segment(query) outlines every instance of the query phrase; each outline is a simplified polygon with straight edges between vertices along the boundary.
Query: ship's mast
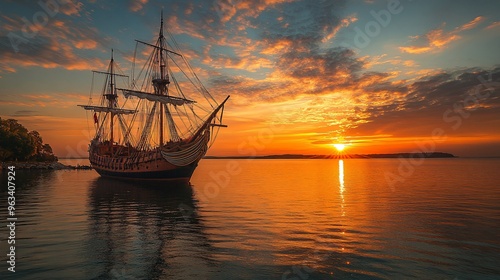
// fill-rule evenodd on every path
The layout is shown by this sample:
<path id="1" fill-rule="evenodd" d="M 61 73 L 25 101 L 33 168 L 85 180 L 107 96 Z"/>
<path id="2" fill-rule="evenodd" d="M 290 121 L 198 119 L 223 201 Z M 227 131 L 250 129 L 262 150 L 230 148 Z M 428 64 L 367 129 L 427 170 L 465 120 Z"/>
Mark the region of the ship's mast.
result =
<path id="1" fill-rule="evenodd" d="M 96 140 L 109 142 L 112 146 L 114 142 L 114 118 L 117 117 L 121 126 L 123 123 L 122 115 L 129 114 L 134 114 L 138 111 L 133 110 L 118 108 L 117 102 L 116 83 L 116 76 L 128 78 L 128 76 L 113 73 L 115 69 L 113 50 L 111 50 L 111 58 L 106 71 L 91 71 L 95 74 L 101 74 L 105 75 L 104 86 L 99 106 L 91 105 L 77 105 L 87 110 L 94 111 L 94 117 L 97 124 L 97 131 L 95 137 Z M 104 114 L 103 118 L 98 117 L 97 114 Z M 124 139 L 128 139 L 129 135 L 124 135 Z M 105 135 L 108 131 L 109 128 L 109 135 Z M 98 123 L 100 119 L 103 123 Z M 127 130 L 123 130 L 125 134 Z"/>
<path id="2" fill-rule="evenodd" d="M 111 53 L 110 70 L 110 83 L 109 92 L 105 94 L 105 96 L 108 101 L 108 106 L 109 108 L 113 108 L 115 107 L 116 99 L 117 96 L 115 90 L 114 74 L 113 63 L 114 65 L 113 48 Z M 114 113 L 110 111 L 110 141 L 111 145 L 113 145 L 114 139 Z"/>
<path id="3" fill-rule="evenodd" d="M 161 23 L 159 36 L 160 44 L 160 76 L 162 80 L 166 80 L 168 84 L 168 77 L 165 77 L 165 70 L 166 64 L 164 63 L 163 56 L 164 34 L 163 36 L 163 12 L 162 10 L 161 19 Z"/>
<path id="4" fill-rule="evenodd" d="M 162 10 L 161 17 L 161 24 L 160 28 L 159 39 L 160 49 L 158 50 L 160 54 L 160 79 L 164 80 L 164 68 L 165 66 L 163 62 L 163 49 L 162 51 L 163 43 L 163 12 Z M 165 105 L 161 102 L 160 111 L 160 142 L 159 140 L 160 148 L 163 144 L 164 142 L 163 135 L 164 137 L 163 126 L 164 126 L 163 121 L 163 110 Z M 159 94 L 163 96 L 163 88 L 160 88 Z"/>
<path id="5" fill-rule="evenodd" d="M 164 58 L 163 50 L 167 50 L 164 42 L 165 39 L 163 33 L 163 10 L 162 12 L 161 19 L 161 23 L 157 45 L 157 57 L 159 65 L 159 77 L 154 77 L 152 81 L 155 91 L 156 95 L 168 95 L 167 85 L 170 83 L 167 70 L 166 57 Z M 168 112 L 168 108 L 166 104 L 160 103 L 159 130 L 159 143 L 161 147 L 164 143 L 164 110 Z"/>
<path id="6" fill-rule="evenodd" d="M 170 82 L 168 78 L 168 74 L 165 70 L 166 66 L 167 66 L 163 57 L 163 47 L 165 38 L 163 35 L 163 10 L 161 13 L 161 18 L 160 33 L 158 37 L 157 48 L 158 46 L 157 52 L 158 50 L 157 57 L 160 68 L 160 73 L 159 77 L 154 77 L 153 81 L 153 85 L 155 89 L 155 93 L 159 95 L 167 95 L 167 86 Z M 160 146 L 162 146 L 164 142 L 163 137 L 163 124 L 164 120 L 163 113 L 164 105 L 160 103 Z"/>

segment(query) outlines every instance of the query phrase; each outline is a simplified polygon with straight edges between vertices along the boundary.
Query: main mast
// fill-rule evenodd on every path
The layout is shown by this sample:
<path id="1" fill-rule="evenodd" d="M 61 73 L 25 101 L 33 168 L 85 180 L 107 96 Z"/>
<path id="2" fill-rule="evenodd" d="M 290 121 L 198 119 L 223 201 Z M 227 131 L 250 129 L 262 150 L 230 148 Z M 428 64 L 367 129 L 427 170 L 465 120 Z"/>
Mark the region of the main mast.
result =
<path id="1" fill-rule="evenodd" d="M 108 101 L 108 109 L 109 107 L 111 109 L 115 107 L 116 101 L 117 96 L 115 91 L 114 74 L 113 63 L 114 65 L 113 48 L 111 53 L 110 70 L 109 69 L 110 76 L 110 83 L 109 92 L 105 94 L 105 96 Z M 114 114 L 112 110 L 110 113 L 110 141 L 111 145 L 113 145 L 114 139 Z"/>
<path id="2" fill-rule="evenodd" d="M 168 95 L 167 86 L 170 82 L 169 83 L 168 73 L 165 72 L 166 64 L 163 55 L 164 40 L 163 29 L 163 13 L 162 11 L 161 20 L 161 24 L 159 33 L 157 54 L 159 59 L 159 67 L 160 73 L 159 77 L 152 80 L 156 93 L 159 95 Z M 160 107 L 159 138 L 159 145 L 163 147 L 164 141 L 164 122 L 163 109 L 168 110 L 167 104 L 160 103 Z"/>

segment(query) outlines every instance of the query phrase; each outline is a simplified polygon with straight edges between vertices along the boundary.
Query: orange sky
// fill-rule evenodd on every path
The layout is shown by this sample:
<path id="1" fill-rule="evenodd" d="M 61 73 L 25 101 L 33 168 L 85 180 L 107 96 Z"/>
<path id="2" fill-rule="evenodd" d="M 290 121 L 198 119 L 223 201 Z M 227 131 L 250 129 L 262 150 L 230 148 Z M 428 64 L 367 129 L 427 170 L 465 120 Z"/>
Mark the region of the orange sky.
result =
<path id="1" fill-rule="evenodd" d="M 222 129 L 208 155 L 238 155 L 245 156 L 289 153 L 320 154 L 336 153 L 332 144 L 341 142 L 348 144 L 345 152 L 354 154 L 432 151 L 450 152 L 459 156 L 500 156 L 500 72 L 498 56 L 500 23 L 499 8 L 495 1 L 486 1 L 481 5 L 460 2 L 449 7 L 450 13 L 438 13 L 439 4 L 402 2 L 390 9 L 385 2 L 373 1 L 267 1 L 195 1 L 188 3 L 172 0 L 172 9 L 165 9 L 166 26 L 183 46 L 195 70 L 210 92 L 220 101 L 227 95 L 231 95 L 224 114 L 225 123 L 230 127 Z M 0 13 L 2 38 L 7 38 L 0 47 L 0 117 L 17 119 L 30 130 L 37 130 L 59 157 L 85 156 L 89 138 L 93 134 L 92 119 L 76 105 L 87 103 L 92 77 L 90 70 L 105 70 L 110 47 L 115 49 L 116 59 L 125 71 L 129 71 L 135 39 L 149 40 L 157 31 L 157 10 L 162 3 L 153 1 L 105 2 L 84 1 L 62 5 L 57 13 L 37 25 L 26 26 L 23 17 L 33 22 L 33 16 L 42 9 L 35 1 L 31 4 L 8 3 Z M 106 15 L 111 9 L 119 15 L 110 23 Z"/>

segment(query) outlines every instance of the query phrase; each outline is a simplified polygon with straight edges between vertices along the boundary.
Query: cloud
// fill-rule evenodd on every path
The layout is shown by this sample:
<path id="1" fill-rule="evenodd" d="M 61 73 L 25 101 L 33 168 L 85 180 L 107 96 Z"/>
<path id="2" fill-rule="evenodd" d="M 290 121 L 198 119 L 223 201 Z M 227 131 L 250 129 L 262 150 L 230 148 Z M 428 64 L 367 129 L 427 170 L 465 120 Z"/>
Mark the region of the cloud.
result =
<path id="1" fill-rule="evenodd" d="M 450 127 L 450 122 L 443 121 L 443 114 L 447 109 L 455 110 L 461 106 L 473 113 L 481 123 L 475 131 L 491 131 L 487 119 L 497 119 L 500 106 L 499 90 L 500 68 L 488 69 L 473 68 L 454 71 L 421 71 L 418 78 L 408 81 L 395 79 L 393 73 L 368 72 L 364 70 L 364 62 L 353 55 L 350 50 L 334 49 L 323 55 L 315 53 L 299 56 L 294 56 L 290 53 L 281 57 L 281 63 L 277 63 L 276 71 L 263 80 L 257 80 L 246 77 L 217 76 L 211 79 L 211 88 L 217 91 L 225 92 L 234 96 L 234 106 L 248 106 L 248 104 L 270 104 L 288 108 L 269 116 L 270 121 L 293 127 L 304 125 L 315 127 L 314 132 L 324 130 L 328 131 L 326 138 L 353 133 L 395 134 L 395 136 L 430 135 L 435 125 Z M 492 82 L 496 87 L 494 92 L 490 92 L 481 84 L 480 77 Z M 473 102 L 469 101 L 465 102 L 477 89 L 481 96 L 490 96 L 486 98 L 480 98 Z M 347 79 L 341 79 L 343 73 Z"/>
<path id="2" fill-rule="evenodd" d="M 355 17 L 343 18 L 336 16 L 337 10 L 344 5 L 342 1 L 335 2 L 323 1 L 318 2 L 296 1 L 285 6 L 276 5 L 259 13 L 257 18 L 246 19 L 259 31 L 259 37 L 238 47 L 233 46 L 234 55 L 218 57 L 206 52 L 204 56 L 210 56 L 217 69 L 210 79 L 211 92 L 231 94 L 233 105 L 240 106 L 263 103 L 288 104 L 292 108 L 286 113 L 282 112 L 272 117 L 286 124 L 313 124 L 323 125 L 331 130 L 347 130 L 369 121 L 372 116 L 384 112 L 368 112 L 368 106 L 385 106 L 399 102 L 407 92 L 404 83 L 391 81 L 395 77 L 394 73 L 367 72 L 368 64 L 367 59 L 359 58 L 352 50 L 338 47 L 325 47 L 323 43 L 333 37 L 339 29 L 355 21 Z M 224 69 L 237 67 L 251 71 L 258 69 L 259 59 L 263 54 L 266 59 L 264 64 L 268 74 L 260 78 L 231 75 L 221 73 Z M 407 65 L 414 66 L 414 61 L 409 60 L 402 62 Z M 232 18 L 240 20 L 240 15 Z"/>
<path id="3" fill-rule="evenodd" d="M 273 7 L 279 4 L 285 3 L 291 1 L 283 0 L 241 0 L 237 1 L 229 0 L 217 0 L 213 2 L 214 8 L 220 18 L 221 22 L 225 23 L 233 19 L 238 16 L 240 21 L 242 18 L 249 17 L 256 18 L 261 12 L 265 10 Z"/>
<path id="4" fill-rule="evenodd" d="M 500 21 L 497 21 L 492 23 L 486 27 L 484 28 L 486 29 L 490 29 L 488 30 L 493 29 L 500 27 Z"/>
<path id="5" fill-rule="evenodd" d="M 399 109 L 395 110 L 390 104 L 383 106 L 375 106 L 365 109 L 371 121 L 359 126 L 355 131 L 366 133 L 389 133 L 398 136 L 430 136 L 433 128 L 442 128 L 447 130 L 447 134 L 487 133 L 495 131 L 492 121 L 496 122 L 500 108 L 500 81 L 500 68 L 488 69 L 472 68 L 454 71 L 446 71 L 423 76 L 407 85 L 407 93 Z M 492 85 L 490 90 L 481 82 L 481 78 Z M 452 128 L 459 122 L 468 128 L 460 127 Z M 380 110 L 385 113 L 376 115 Z"/>
<path id="6" fill-rule="evenodd" d="M 77 93 L 51 94 L 45 93 L 39 93 L 37 94 L 21 94 L 11 95 L 13 98 L 3 99 L 0 100 L 0 106 L 19 107 L 34 107 L 45 108 L 45 107 L 62 109 L 60 108 L 69 108 L 76 107 L 77 104 L 86 104 L 88 101 L 88 97 L 84 95 Z M 32 113 L 37 112 L 32 110 L 21 110 L 17 111 L 25 114 L 26 115 L 30 115 L 27 113 Z"/>
<path id="7" fill-rule="evenodd" d="M 402 109 L 400 103 L 408 93 L 406 86 L 400 82 L 389 81 L 394 77 L 392 73 L 367 72 L 363 71 L 365 62 L 357 58 L 352 50 L 340 48 L 332 48 L 322 52 L 314 52 L 299 53 L 289 52 L 282 55 L 276 62 L 275 70 L 264 79 L 259 80 L 243 77 L 218 76 L 211 79 L 211 88 L 218 92 L 225 92 L 234 96 L 233 101 L 238 105 L 253 103 L 289 104 L 289 110 L 274 116 L 281 123 L 289 125 L 302 124 L 315 124 L 319 126 L 329 127 L 333 131 L 345 131 L 367 122 L 373 117 L 384 113 L 384 111 L 370 111 L 371 106 L 379 107 L 393 105 L 392 111 Z"/>
<path id="8" fill-rule="evenodd" d="M 476 17 L 476 18 L 469 22 L 463 25 L 458 28 L 457 27 L 457 31 L 462 31 L 471 29 L 475 28 L 478 24 L 485 20 L 485 17 L 479 16 Z"/>
<path id="9" fill-rule="evenodd" d="M 389 135 L 411 130 L 411 126 L 398 123 L 410 112 L 408 124 L 421 118 L 427 122 L 431 122 L 442 113 L 444 108 L 457 102 L 457 95 L 464 99 L 464 90 L 478 84 L 477 77 L 482 69 L 468 69 L 461 72 L 438 71 L 434 69 L 415 69 L 418 65 L 417 61 L 398 57 L 388 59 L 383 57 L 372 59 L 368 57 L 359 57 L 350 49 L 333 47 L 325 43 L 335 38 L 339 30 L 358 20 L 355 16 L 340 16 L 339 10 L 345 5 L 345 1 L 293 1 L 285 4 L 281 1 L 218 1 L 212 2 L 177 3 L 175 10 L 183 12 L 166 17 L 169 28 L 178 34 L 188 35 L 202 42 L 198 49 L 188 49 L 189 56 L 201 64 L 208 78 L 210 91 L 219 98 L 231 95 L 231 108 L 264 111 L 263 107 L 282 107 L 287 109 L 265 116 L 269 122 L 279 123 L 298 129 L 315 127 L 311 133 L 324 133 L 325 137 L 350 131 L 371 131 L 375 135 Z M 406 52 L 423 53 L 444 49 L 464 36 L 464 32 L 475 29 L 484 21 L 484 17 L 478 17 L 448 32 L 444 25 L 423 35 L 413 37 L 413 45 L 406 47 Z M 382 72 L 369 71 L 376 64 L 402 65 L 412 69 L 412 80 L 400 80 L 398 71 Z M 496 105 L 489 99 L 480 104 L 477 110 L 491 111 Z M 427 125 L 414 125 L 424 133 L 429 133 Z M 467 73 L 477 76 L 469 78 Z M 376 130 L 378 121 L 382 125 Z"/>
<path id="10" fill-rule="evenodd" d="M 291 42 L 291 48 L 296 48 L 303 50 L 312 47 L 316 47 L 326 38 L 330 38 L 339 28 L 344 26 L 355 20 L 355 18 L 341 19 L 336 12 L 344 6 L 344 1 L 296 1 L 280 7 L 278 9 L 266 10 L 266 13 L 255 19 L 261 23 L 261 34 L 266 43 L 271 45 L 275 43 L 281 44 L 285 41 Z"/>
<path id="11" fill-rule="evenodd" d="M 408 108 L 414 107 L 419 108 L 423 108 L 427 104 L 432 104 L 434 107 L 439 106 L 449 106 L 466 99 L 477 91 L 482 94 L 489 90 L 480 82 L 483 80 L 491 80 L 492 84 L 497 86 L 494 92 L 489 93 L 488 95 L 499 91 L 500 87 L 498 87 L 500 78 L 500 68 L 496 68 L 491 70 L 475 68 L 461 70 L 444 72 L 421 78 L 410 86 L 410 94 L 414 97 L 408 103 Z M 500 100 L 492 96 L 494 98 L 481 100 L 486 107 L 498 107 Z"/>
<path id="12" fill-rule="evenodd" d="M 5 30 L 0 32 L 3 43 L 0 47 L 0 72 L 15 72 L 17 67 L 63 68 L 69 70 L 83 70 L 92 69 L 96 67 L 104 67 L 103 62 L 96 58 L 85 58 L 85 55 L 77 52 L 80 50 L 95 50 L 107 44 L 107 40 L 100 37 L 97 29 L 76 24 L 68 18 L 49 19 L 45 25 L 23 25 L 21 19 L 17 17 L 11 17 L 3 16 L 7 23 Z"/>
<path id="13" fill-rule="evenodd" d="M 338 25 L 328 34 L 321 40 L 324 42 L 326 42 L 336 37 L 337 33 L 341 30 L 340 29 L 348 27 L 351 24 L 357 21 L 359 19 L 358 18 L 354 16 L 350 16 L 346 18 L 344 18 L 342 19 L 339 25 Z"/>
<path id="14" fill-rule="evenodd" d="M 38 114 L 38 111 L 28 110 L 19 110 L 13 113 L 12 117 L 29 116 L 34 116 Z"/>
<path id="15" fill-rule="evenodd" d="M 435 29 L 424 35 L 423 41 L 426 41 L 424 45 L 406 46 L 408 47 L 399 47 L 400 51 L 412 54 L 418 54 L 436 51 L 443 49 L 450 43 L 461 38 L 456 32 L 446 33 L 441 29 Z M 422 37 L 416 37 L 419 39 Z"/>
<path id="16" fill-rule="evenodd" d="M 251 72 L 255 72 L 260 69 L 265 68 L 271 68 L 273 65 L 271 61 L 265 58 L 256 56 L 251 54 L 245 54 L 237 57 L 224 54 L 216 54 L 218 55 L 207 56 L 202 62 L 209 64 L 214 68 L 235 69 L 245 70 Z"/>
<path id="17" fill-rule="evenodd" d="M 329 84 L 335 81 L 335 85 L 348 83 L 348 81 L 352 79 L 354 74 L 362 69 L 362 62 L 357 59 L 353 51 L 345 48 L 332 48 L 322 52 L 315 51 L 299 53 L 293 52 L 289 52 L 282 55 L 277 61 L 276 66 L 281 73 L 291 78 L 298 79 L 305 81 L 312 79 L 324 79 L 323 84 Z"/>
<path id="18" fill-rule="evenodd" d="M 444 23 L 441 28 L 435 29 L 430 31 L 424 35 L 410 36 L 413 42 L 417 43 L 416 45 L 399 47 L 399 51 L 412 54 L 419 54 L 433 52 L 437 52 L 442 50 L 446 48 L 451 42 L 459 40 L 461 37 L 458 33 L 475 28 L 478 24 L 484 20 L 484 17 L 478 16 L 471 21 L 463 25 L 456 28 L 452 31 L 448 32 L 445 32 L 444 27 Z"/>
<path id="19" fill-rule="evenodd" d="M 98 42 L 92 39 L 84 39 L 82 40 L 78 40 L 74 42 L 74 46 L 78 49 L 96 49 L 98 46 Z"/>
<path id="20" fill-rule="evenodd" d="M 189 5 L 178 2 L 175 9 L 189 12 L 166 17 L 168 22 L 169 29 L 204 41 L 203 48 L 196 51 L 187 51 L 195 58 L 200 58 L 205 68 L 204 72 L 213 72 L 210 76 L 210 83 L 215 94 L 233 94 L 232 102 L 243 104 L 249 99 L 275 101 L 295 98 L 302 94 L 324 94 L 343 83 L 348 84 L 355 78 L 355 74 L 363 69 L 363 62 L 358 60 L 352 51 L 339 48 L 322 48 L 323 43 L 335 37 L 338 30 L 357 20 L 353 15 L 342 18 L 336 15 L 339 9 L 344 6 L 344 1 L 291 1 L 284 5 L 284 1 L 217 1 L 208 8 L 206 2 Z M 215 18 L 206 12 L 210 7 L 220 16 Z M 246 77 L 238 76 L 246 72 L 259 74 L 259 79 L 252 75 Z M 230 73 L 234 69 L 242 72 Z"/>
<path id="21" fill-rule="evenodd" d="M 148 0 L 130 0 L 129 5 L 129 10 L 133 12 L 138 12 L 142 10 L 144 6 L 148 3 Z"/>
<path id="22" fill-rule="evenodd" d="M 75 0 L 65 0 L 63 1 L 57 1 L 60 3 L 65 3 L 59 6 L 59 11 L 68 16 L 79 16 L 83 8 L 83 3 Z"/>
<path id="23" fill-rule="evenodd" d="M 416 61 L 415 60 L 403 59 L 401 57 L 397 56 L 391 59 L 385 59 L 387 56 L 387 54 L 382 54 L 382 55 L 371 57 L 367 56 L 360 58 L 361 60 L 365 62 L 365 68 L 368 69 L 372 68 L 373 66 L 378 65 L 389 64 L 397 66 L 402 65 L 408 67 L 417 67 L 418 65 Z"/>

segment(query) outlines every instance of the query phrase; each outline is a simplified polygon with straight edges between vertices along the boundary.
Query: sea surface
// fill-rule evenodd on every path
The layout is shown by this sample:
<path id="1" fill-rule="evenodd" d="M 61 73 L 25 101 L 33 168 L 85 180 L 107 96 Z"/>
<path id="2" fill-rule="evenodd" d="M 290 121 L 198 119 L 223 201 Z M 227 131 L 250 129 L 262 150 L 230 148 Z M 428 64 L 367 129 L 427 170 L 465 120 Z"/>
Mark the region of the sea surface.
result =
<path id="1" fill-rule="evenodd" d="M 15 273 L 9 272 L 7 261 L 7 179 L 5 169 L 1 176 L 0 279 L 320 279 L 500 279 L 500 159 L 468 159 L 455 158 L 415 160 L 388 159 L 272 160 L 202 160 L 189 184 L 149 184 L 100 178 L 93 170 L 15 171 L 16 188 Z"/>

